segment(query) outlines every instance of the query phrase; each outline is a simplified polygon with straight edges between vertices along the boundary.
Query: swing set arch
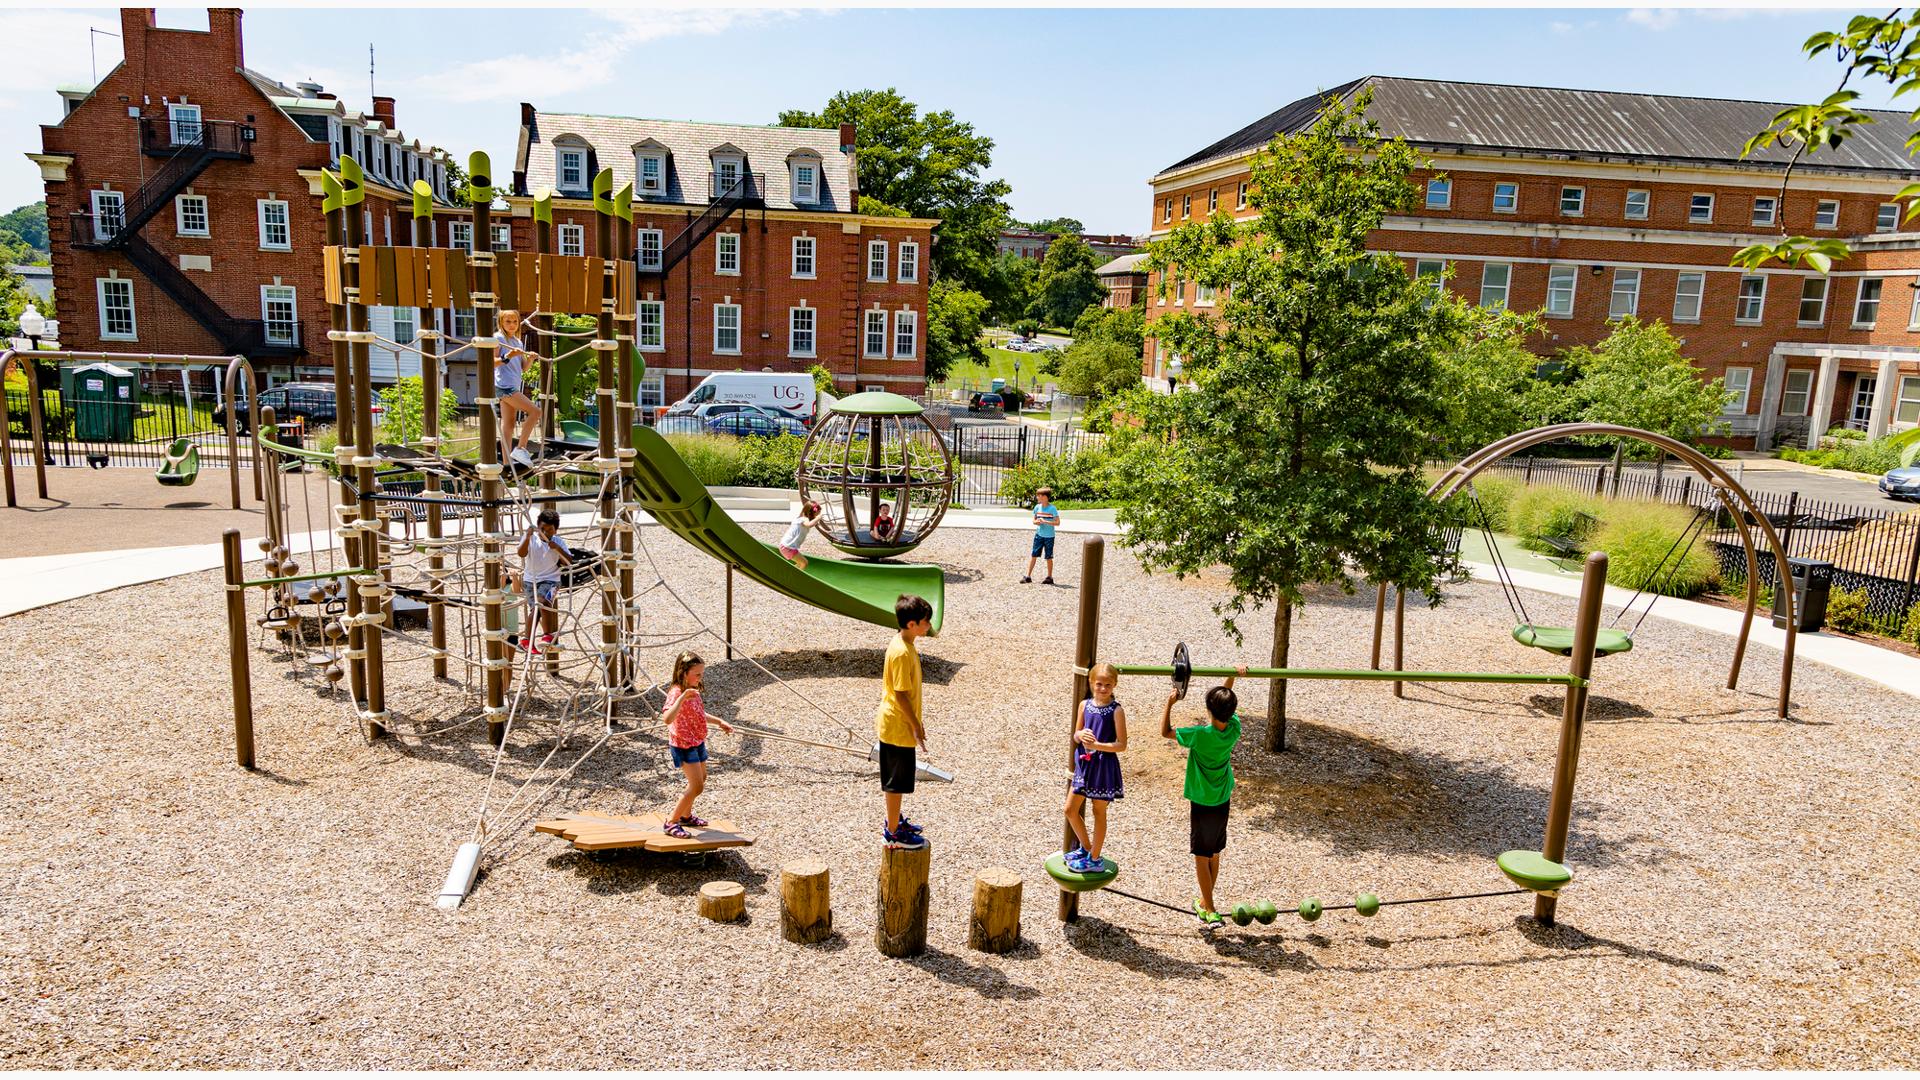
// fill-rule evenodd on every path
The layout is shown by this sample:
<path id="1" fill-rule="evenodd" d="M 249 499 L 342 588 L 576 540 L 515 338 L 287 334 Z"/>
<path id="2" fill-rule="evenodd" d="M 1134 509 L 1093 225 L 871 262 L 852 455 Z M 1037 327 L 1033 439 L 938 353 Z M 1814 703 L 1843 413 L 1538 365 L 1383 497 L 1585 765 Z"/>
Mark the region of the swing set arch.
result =
<path id="1" fill-rule="evenodd" d="M 1477 475 L 1512 455 L 1538 445 L 1571 437 L 1598 436 L 1633 440 L 1668 452 L 1699 474 L 1730 512 L 1743 546 L 1747 568 L 1745 604 L 1726 686 L 1736 689 L 1758 601 L 1760 548 L 1763 544 L 1775 563 L 1777 588 L 1784 590 L 1788 611 L 1794 611 L 1795 596 L 1787 553 L 1772 525 L 1748 492 L 1724 468 L 1695 448 L 1668 435 L 1619 425 L 1581 422 L 1538 427 L 1497 440 L 1462 458 L 1428 488 L 1428 496 L 1442 503 L 1466 489 Z M 1797 639 L 1797 620 L 1787 619 L 1776 715 L 1788 717 L 1793 663 Z M 1382 649 L 1386 598 L 1390 583 L 1377 584 L 1372 650 L 1373 666 L 1379 668 Z M 1395 590 L 1393 670 L 1403 670 L 1405 594 Z M 1396 697 L 1401 693 L 1401 683 L 1395 683 Z"/>

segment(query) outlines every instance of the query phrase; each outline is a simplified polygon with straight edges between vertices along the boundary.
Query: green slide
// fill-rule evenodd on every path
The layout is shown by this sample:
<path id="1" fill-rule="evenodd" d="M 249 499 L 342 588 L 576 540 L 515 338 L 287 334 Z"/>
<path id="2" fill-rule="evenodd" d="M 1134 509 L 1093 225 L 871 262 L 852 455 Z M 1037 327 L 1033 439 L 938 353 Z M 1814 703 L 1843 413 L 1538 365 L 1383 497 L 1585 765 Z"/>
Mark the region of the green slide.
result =
<path id="1" fill-rule="evenodd" d="M 773 546 L 752 538 L 713 498 L 663 436 L 648 427 L 636 426 L 632 435 L 637 451 L 633 475 L 639 504 L 663 526 L 760 584 L 794 599 L 834 613 L 891 629 L 897 627 L 894 611 L 897 598 L 906 592 L 921 595 L 932 604 L 932 632 L 937 635 L 943 622 L 944 578 L 940 567 L 925 565 L 892 565 L 836 560 L 809 554 L 805 572 L 788 562 Z"/>

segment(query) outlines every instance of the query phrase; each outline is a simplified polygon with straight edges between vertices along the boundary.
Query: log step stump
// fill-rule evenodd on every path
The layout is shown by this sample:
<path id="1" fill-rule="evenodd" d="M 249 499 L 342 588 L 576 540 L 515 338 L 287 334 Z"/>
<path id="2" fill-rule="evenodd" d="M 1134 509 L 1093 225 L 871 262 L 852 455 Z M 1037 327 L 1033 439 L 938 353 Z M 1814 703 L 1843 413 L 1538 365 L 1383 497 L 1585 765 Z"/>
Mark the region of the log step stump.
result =
<path id="1" fill-rule="evenodd" d="M 789 941 L 800 944 L 813 944 L 824 940 L 832 934 L 832 917 L 829 892 L 829 870 L 825 863 L 817 859 L 803 859 L 782 867 L 780 898 L 782 936 Z"/>
<path id="2" fill-rule="evenodd" d="M 930 845 L 914 849 L 884 848 L 878 878 L 876 945 L 881 954 L 896 958 L 919 955 L 925 951 L 928 926 Z"/>
<path id="3" fill-rule="evenodd" d="M 699 891 L 698 911 L 701 916 L 717 922 L 729 922 L 737 920 L 744 915 L 745 889 L 740 883 L 729 881 L 713 881 L 702 885 Z"/>
<path id="4" fill-rule="evenodd" d="M 978 872 L 975 880 L 968 943 L 970 948 L 987 953 L 1006 953 L 1017 947 L 1020 937 L 1020 921 L 1023 883 L 1018 873 L 1003 867 L 991 867 Z"/>

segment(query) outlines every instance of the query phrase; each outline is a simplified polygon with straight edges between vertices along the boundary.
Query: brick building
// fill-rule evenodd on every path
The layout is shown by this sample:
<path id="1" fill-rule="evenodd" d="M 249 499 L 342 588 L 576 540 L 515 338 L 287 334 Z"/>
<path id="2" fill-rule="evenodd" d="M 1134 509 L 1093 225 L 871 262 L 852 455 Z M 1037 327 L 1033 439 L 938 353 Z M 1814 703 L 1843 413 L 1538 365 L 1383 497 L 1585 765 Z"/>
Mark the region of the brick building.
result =
<path id="1" fill-rule="evenodd" d="M 1118 257 L 1100 266 L 1096 272 L 1101 284 L 1107 291 L 1102 301 L 1102 307 L 1126 309 L 1140 306 L 1146 302 L 1147 296 L 1148 275 L 1142 265 L 1147 257 L 1143 251 Z"/>
<path id="2" fill-rule="evenodd" d="M 1903 143 L 1913 127 L 1902 113 L 1880 113 L 1837 150 L 1823 150 L 1798 167 L 1783 201 L 1780 192 L 1783 152 L 1773 147 L 1742 161 L 1740 147 L 1783 106 L 1757 102 L 1369 77 L 1326 91 L 1349 100 L 1366 89 L 1375 94 L 1368 116 L 1431 161 L 1418 176 L 1423 205 L 1387 220 L 1368 246 L 1400 256 L 1412 273 L 1446 277 L 1446 287 L 1477 302 L 1544 312 L 1547 332 L 1532 345 L 1544 355 L 1605 337 L 1610 319 L 1632 314 L 1669 323 L 1704 377 L 1723 377 L 1735 395 L 1727 414 L 1737 445 L 1810 444 L 1832 425 L 1853 426 L 1874 435 L 1920 424 L 1920 232 L 1908 232 L 1894 194 L 1920 176 Z M 1295 102 L 1178 161 L 1152 178 L 1154 236 L 1219 210 L 1246 217 L 1248 162 L 1278 132 L 1298 132 L 1313 122 L 1324 93 Z M 1739 247 L 1778 236 L 1783 225 L 1789 234 L 1846 238 L 1856 254 L 1827 275 L 1772 266 L 1751 274 L 1728 264 Z M 1215 298 L 1176 278 L 1166 296 L 1152 299 L 1143 377 L 1164 387 L 1170 358 L 1151 337 L 1151 319 L 1174 308 L 1211 306 Z"/>
<path id="3" fill-rule="evenodd" d="M 833 130 L 667 121 L 542 112 L 524 103 L 509 213 L 514 248 L 532 249 L 532 193 L 554 191 L 554 243 L 561 253 L 597 256 L 590 185 L 599 168 L 611 168 L 617 185 L 633 182 L 638 280 L 637 343 L 649 362 L 641 400 L 647 406 L 677 400 L 709 373 L 740 370 L 803 371 L 819 363 L 832 372 L 839 392 L 875 388 L 910 394 L 924 392 L 929 261 L 934 220 L 860 215 L 852 125 Z"/>
<path id="4" fill-rule="evenodd" d="M 1002 230 L 996 244 L 996 254 L 1014 254 L 1026 259 L 1037 261 L 1043 260 L 1049 246 L 1059 233 L 1018 230 Z M 1098 259 L 1105 261 L 1139 252 L 1143 245 L 1137 238 L 1123 234 L 1082 234 L 1081 239 L 1087 243 Z"/>
<path id="5" fill-rule="evenodd" d="M 63 118 L 42 128 L 42 151 L 26 155 L 41 168 L 48 208 L 54 280 L 61 302 L 62 344 L 70 348 L 145 354 L 247 355 L 268 383 L 301 377 L 332 378 L 320 254 L 326 240 L 319 185 L 321 171 L 344 153 L 359 160 L 366 170 L 368 241 L 410 243 L 410 184 L 427 179 L 443 202 L 448 194 L 448 155 L 398 132 L 393 98 L 375 97 L 371 114 L 354 111 L 315 83 L 291 87 L 245 67 L 241 10 L 209 9 L 206 31 L 157 27 L 152 8 L 121 11 L 124 59 L 94 87 L 62 88 Z M 418 371 L 417 357 L 374 349 L 374 373 L 382 381 Z M 413 315 L 375 309 L 374 330 L 410 341 Z M 465 213 L 448 207 L 442 238 Z"/>

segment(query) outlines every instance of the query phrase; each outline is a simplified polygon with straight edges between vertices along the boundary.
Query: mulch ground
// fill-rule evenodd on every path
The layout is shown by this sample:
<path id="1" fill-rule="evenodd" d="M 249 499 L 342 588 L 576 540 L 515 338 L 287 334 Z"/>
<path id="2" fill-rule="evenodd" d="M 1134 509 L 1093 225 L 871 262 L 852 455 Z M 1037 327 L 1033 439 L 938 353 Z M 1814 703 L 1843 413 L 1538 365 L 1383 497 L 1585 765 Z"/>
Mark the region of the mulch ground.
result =
<path id="1" fill-rule="evenodd" d="M 234 766 L 220 591 L 211 573 L 117 591 L 0 622 L 0 942 L 0 1064 L 12 1067 L 529 1067 L 1418 1068 L 1913 1067 L 1920 1064 L 1913 905 L 1920 797 L 1920 702 L 1807 662 L 1798 670 L 1792 719 L 1773 716 L 1777 654 L 1756 645 L 1738 691 L 1724 689 L 1730 639 L 1654 619 L 1629 654 L 1601 661 L 1582 753 L 1569 860 L 1578 875 L 1551 929 L 1532 922 L 1529 897 L 1408 906 L 1201 933 L 1193 919 L 1105 893 L 1084 897 L 1080 922 L 1062 926 L 1040 862 L 1058 847 L 1079 539 L 1063 539 L 1059 587 L 1018 586 L 1025 534 L 953 530 L 916 553 L 948 569 L 946 630 L 924 648 L 932 755 L 959 777 L 909 800 L 934 843 L 930 950 L 917 960 L 887 960 L 872 947 L 880 804 L 871 768 L 848 754 L 717 734 L 703 816 L 733 818 L 760 840 L 699 867 L 636 853 L 583 854 L 529 829 L 520 808 L 498 818 L 478 887 L 457 914 L 433 907 L 456 846 L 470 837 L 496 761 L 470 701 L 408 659 L 390 675 L 397 737 L 369 744 L 326 685 L 267 647 L 252 654 L 261 771 Z M 1412 686 L 1402 701 L 1381 684 L 1294 683 L 1287 754 L 1261 752 L 1265 685 L 1250 682 L 1221 900 L 1399 898 L 1502 889 L 1496 854 L 1540 845 L 1559 722 L 1559 694 L 1547 686 Z M 550 680 L 501 759 L 490 805 L 528 793 L 538 812 L 664 810 L 680 788 L 655 724 L 618 737 L 548 789 L 600 732 L 550 721 L 572 687 Z M 1128 890 L 1184 907 L 1194 895 L 1179 754 L 1157 736 L 1163 679 L 1122 679 L 1131 732 L 1110 846 Z M 739 581 L 737 623 L 742 647 L 865 737 L 889 632 L 805 608 Z M 1220 580 L 1150 577 L 1109 547 L 1102 656 L 1160 664 L 1183 638 L 1201 663 L 1264 662 L 1267 618 L 1256 614 L 1237 653 L 1212 614 Z M 1410 609 L 1408 667 L 1551 671 L 1564 661 L 1516 646 L 1496 587 L 1469 583 L 1437 610 Z M 710 710 L 826 742 L 846 737 L 771 676 L 709 644 Z M 1318 596 L 1295 623 L 1294 663 L 1365 667 L 1371 597 Z M 996 864 L 1025 875 L 1024 945 L 1002 957 L 965 948 L 971 875 Z M 778 935 L 779 866 L 812 855 L 831 866 L 836 935 L 818 947 L 787 944 Z M 674 590 L 717 625 L 724 581 L 717 563 L 650 528 L 647 544 Z M 721 926 L 695 915 L 698 885 L 718 877 L 747 886 L 747 921 Z M 644 601 L 651 632 L 691 625 L 659 590 Z"/>

